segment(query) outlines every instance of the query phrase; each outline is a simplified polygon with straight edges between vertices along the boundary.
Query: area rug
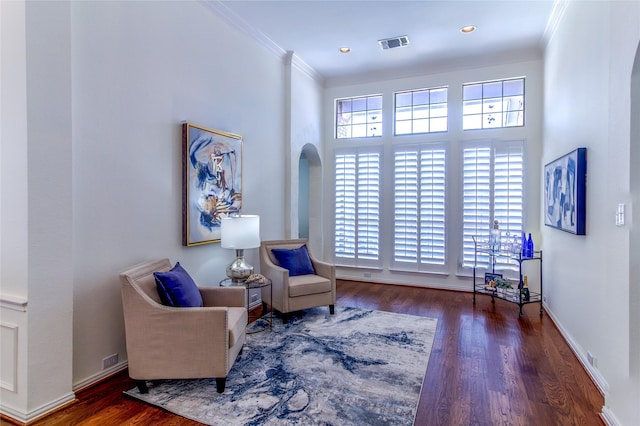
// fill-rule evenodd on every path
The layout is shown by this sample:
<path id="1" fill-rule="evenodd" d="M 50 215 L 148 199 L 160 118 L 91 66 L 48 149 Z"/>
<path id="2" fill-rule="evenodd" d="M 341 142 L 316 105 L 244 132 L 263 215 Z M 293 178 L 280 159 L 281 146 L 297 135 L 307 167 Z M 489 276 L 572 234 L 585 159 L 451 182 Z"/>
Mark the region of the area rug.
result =
<path id="1" fill-rule="evenodd" d="M 274 318 L 272 330 L 248 335 L 243 351 L 228 375 L 225 392 L 217 394 L 215 379 L 170 380 L 149 384 L 149 393 L 140 395 L 136 387 L 124 393 L 192 420 L 212 425 L 412 425 L 437 325 L 437 319 L 337 306 L 334 315 L 330 315 L 326 307 L 307 310 L 292 317 L 286 325 L 278 318 Z"/>

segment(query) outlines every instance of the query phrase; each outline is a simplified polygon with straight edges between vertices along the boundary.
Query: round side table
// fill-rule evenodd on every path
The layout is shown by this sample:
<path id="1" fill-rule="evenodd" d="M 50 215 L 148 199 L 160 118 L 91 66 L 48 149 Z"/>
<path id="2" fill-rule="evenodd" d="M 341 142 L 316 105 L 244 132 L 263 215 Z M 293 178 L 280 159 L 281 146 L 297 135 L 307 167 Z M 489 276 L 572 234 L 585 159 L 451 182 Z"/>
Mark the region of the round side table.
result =
<path id="1" fill-rule="evenodd" d="M 250 290 L 255 289 L 261 289 L 269 286 L 270 296 L 271 301 L 273 298 L 273 294 L 272 281 L 268 278 L 265 277 L 265 282 L 251 282 L 247 283 L 242 281 L 234 281 L 230 278 L 226 278 L 220 281 L 219 285 L 224 287 L 235 286 L 240 286 L 246 288 L 246 307 L 248 313 L 249 311 L 249 306 Z M 246 332 L 249 334 L 257 333 L 267 329 L 272 330 L 273 316 L 273 308 L 271 304 L 268 311 L 269 316 L 265 318 L 261 318 L 269 324 L 261 328 Z M 265 312 L 265 305 L 263 302 L 263 317 L 267 312 Z"/>

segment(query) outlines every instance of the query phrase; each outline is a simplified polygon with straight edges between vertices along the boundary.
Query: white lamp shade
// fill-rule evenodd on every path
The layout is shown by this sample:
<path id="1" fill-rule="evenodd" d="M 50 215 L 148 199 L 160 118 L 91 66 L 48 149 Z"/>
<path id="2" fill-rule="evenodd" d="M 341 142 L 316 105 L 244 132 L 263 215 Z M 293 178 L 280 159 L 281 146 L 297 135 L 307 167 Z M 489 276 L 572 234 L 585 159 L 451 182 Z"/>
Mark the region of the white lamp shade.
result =
<path id="1" fill-rule="evenodd" d="M 221 219 L 221 247 L 228 249 L 245 249 L 260 247 L 260 236 L 259 215 L 239 215 L 237 216 L 226 217 Z"/>

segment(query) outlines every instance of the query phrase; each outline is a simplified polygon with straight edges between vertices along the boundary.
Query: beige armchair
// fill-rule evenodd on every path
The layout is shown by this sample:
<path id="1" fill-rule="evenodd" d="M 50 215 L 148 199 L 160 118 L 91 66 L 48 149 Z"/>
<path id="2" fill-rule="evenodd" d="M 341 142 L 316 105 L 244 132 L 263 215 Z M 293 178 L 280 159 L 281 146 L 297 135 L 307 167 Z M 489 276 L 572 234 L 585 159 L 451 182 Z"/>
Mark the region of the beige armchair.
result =
<path id="1" fill-rule="evenodd" d="M 334 307 L 336 300 L 335 266 L 318 260 L 309 252 L 310 260 L 316 275 L 309 274 L 290 276 L 288 270 L 280 266 L 272 251 L 274 249 L 296 249 L 307 244 L 307 239 L 293 239 L 291 240 L 284 240 L 262 241 L 260 249 L 260 256 L 261 274 L 272 280 L 273 301 L 269 292 L 263 289 L 262 296 L 263 303 L 269 303 L 276 310 L 283 314 L 283 321 L 287 323 L 289 313 L 313 307 L 328 305 L 331 314 L 334 314 Z"/>
<path id="2" fill-rule="evenodd" d="M 192 308 L 163 306 L 157 290 L 153 272 L 167 272 L 173 267 L 167 258 L 141 264 L 121 273 L 121 283 L 129 374 L 136 382 L 141 393 L 148 393 L 146 380 L 172 379 L 215 378 L 218 393 L 224 392 L 227 375 L 244 346 L 248 318 L 245 303 L 245 289 L 241 287 L 219 287 L 199 288 L 204 307 Z"/>

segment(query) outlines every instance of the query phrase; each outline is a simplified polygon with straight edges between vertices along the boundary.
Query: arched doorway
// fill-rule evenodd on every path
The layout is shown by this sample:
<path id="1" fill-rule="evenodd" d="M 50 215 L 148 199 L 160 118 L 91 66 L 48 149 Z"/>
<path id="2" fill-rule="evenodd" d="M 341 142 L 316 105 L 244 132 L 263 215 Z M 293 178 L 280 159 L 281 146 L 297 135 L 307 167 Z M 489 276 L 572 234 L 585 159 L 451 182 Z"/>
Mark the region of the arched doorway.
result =
<path id="1" fill-rule="evenodd" d="M 630 192 L 632 203 L 630 227 L 630 246 L 629 259 L 630 269 L 629 273 L 630 281 L 629 297 L 630 360 L 631 374 L 636 377 L 640 377 L 640 327 L 637 326 L 640 322 L 640 120 L 636 119 L 640 116 L 640 43 L 637 49 L 631 78 L 630 143 Z"/>
<path id="2" fill-rule="evenodd" d="M 319 256 L 323 253 L 324 245 L 324 238 L 322 228 L 322 208 L 323 204 L 322 177 L 322 163 L 316 147 L 311 144 L 306 144 L 302 149 L 299 159 L 298 170 L 299 174 L 298 201 L 298 232 L 299 238 L 308 238 L 311 251 Z"/>
<path id="3" fill-rule="evenodd" d="M 309 238 L 309 188 L 310 184 L 309 179 L 309 162 L 305 152 L 302 152 L 299 161 L 299 189 L 298 212 L 298 234 L 300 238 Z"/>

